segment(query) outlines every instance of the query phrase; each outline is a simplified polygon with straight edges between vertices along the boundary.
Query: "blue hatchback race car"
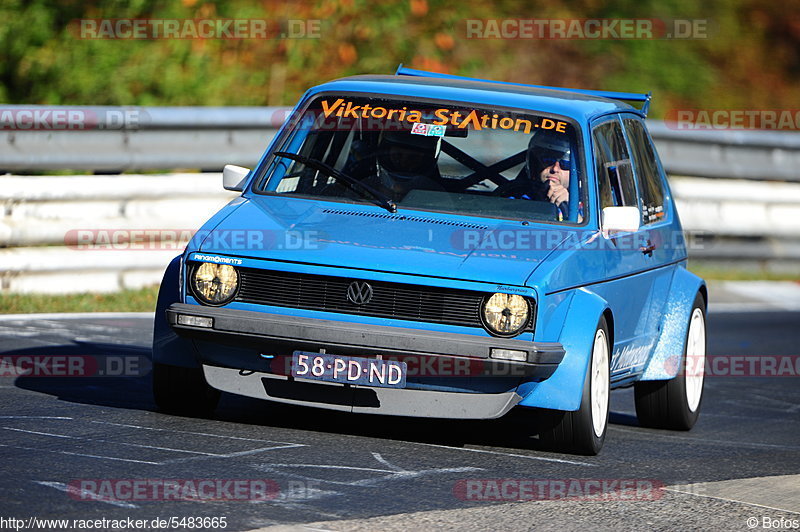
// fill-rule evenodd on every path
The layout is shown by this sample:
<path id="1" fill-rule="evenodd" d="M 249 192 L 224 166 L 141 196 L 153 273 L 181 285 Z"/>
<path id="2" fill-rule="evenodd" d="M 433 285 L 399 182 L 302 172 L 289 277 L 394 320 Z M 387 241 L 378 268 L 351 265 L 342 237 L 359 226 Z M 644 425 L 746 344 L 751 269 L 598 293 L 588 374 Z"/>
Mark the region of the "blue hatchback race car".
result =
<path id="1" fill-rule="evenodd" d="M 707 292 L 704 281 L 688 271 L 686 245 L 665 174 L 644 122 L 650 95 L 550 88 L 463 78 L 401 67 L 395 76 L 355 76 L 322 84 L 306 92 L 253 171 L 228 165 L 223 172 L 224 188 L 242 192 L 199 230 L 182 255 L 169 264 L 161 287 L 155 321 L 153 388 L 158 406 L 168 412 L 201 413 L 214 409 L 221 391 L 286 403 L 358 413 L 465 419 L 496 419 L 515 407 L 532 412 L 531 432 L 555 448 L 588 454 L 598 453 L 607 433 L 610 389 L 634 385 L 637 417 L 644 426 L 689 430 L 696 421 L 702 400 Z M 641 111 L 623 101 L 641 102 Z"/>

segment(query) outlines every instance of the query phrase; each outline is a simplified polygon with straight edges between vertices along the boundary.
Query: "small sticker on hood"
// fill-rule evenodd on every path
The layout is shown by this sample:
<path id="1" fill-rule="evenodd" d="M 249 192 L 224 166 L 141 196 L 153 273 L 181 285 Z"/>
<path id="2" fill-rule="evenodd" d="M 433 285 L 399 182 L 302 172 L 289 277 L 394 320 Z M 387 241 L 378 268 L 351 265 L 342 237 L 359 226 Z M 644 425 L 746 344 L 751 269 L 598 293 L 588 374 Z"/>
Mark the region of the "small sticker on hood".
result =
<path id="1" fill-rule="evenodd" d="M 225 257 L 213 255 L 207 255 L 198 253 L 194 253 L 190 256 L 190 260 L 195 260 L 207 262 L 211 262 L 219 264 L 224 264 L 241 265 L 243 260 L 236 258 Z"/>

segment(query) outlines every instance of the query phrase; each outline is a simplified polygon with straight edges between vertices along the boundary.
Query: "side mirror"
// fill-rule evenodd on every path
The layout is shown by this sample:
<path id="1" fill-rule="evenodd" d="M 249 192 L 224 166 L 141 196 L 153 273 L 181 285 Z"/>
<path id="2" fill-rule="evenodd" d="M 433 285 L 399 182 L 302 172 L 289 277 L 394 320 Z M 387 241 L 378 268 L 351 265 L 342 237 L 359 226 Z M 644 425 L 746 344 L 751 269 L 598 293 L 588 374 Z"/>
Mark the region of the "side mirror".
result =
<path id="1" fill-rule="evenodd" d="M 223 187 L 227 190 L 242 192 L 243 190 L 246 179 L 250 172 L 250 169 L 233 165 L 225 165 L 223 171 Z"/>
<path id="2" fill-rule="evenodd" d="M 641 221 L 641 215 L 638 207 L 627 206 L 625 207 L 607 207 L 603 209 L 601 230 L 606 235 L 612 232 L 634 232 L 639 229 Z"/>

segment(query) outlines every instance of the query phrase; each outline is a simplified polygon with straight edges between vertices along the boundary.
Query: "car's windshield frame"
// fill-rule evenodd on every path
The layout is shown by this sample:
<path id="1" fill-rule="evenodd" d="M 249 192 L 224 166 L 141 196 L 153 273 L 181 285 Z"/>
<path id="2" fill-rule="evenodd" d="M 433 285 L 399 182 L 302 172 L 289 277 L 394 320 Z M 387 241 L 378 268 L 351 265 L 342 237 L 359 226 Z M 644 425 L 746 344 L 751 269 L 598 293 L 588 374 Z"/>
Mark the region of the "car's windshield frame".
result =
<path id="1" fill-rule="evenodd" d="M 251 181 L 250 192 L 260 196 L 277 196 L 318 201 L 362 205 L 376 205 L 367 198 L 352 198 L 314 195 L 291 192 L 278 192 L 274 189 L 272 179 L 279 179 L 275 171 L 279 157 L 273 155 L 279 151 L 293 151 L 289 144 L 296 131 L 295 125 L 305 116 L 312 104 L 323 98 L 365 98 L 394 101 L 404 105 L 415 104 L 422 106 L 440 105 L 444 107 L 473 107 L 479 110 L 503 112 L 532 116 L 566 122 L 573 128 L 576 153 L 571 157 L 576 164 L 578 179 L 582 181 L 581 191 L 582 217 L 578 220 L 553 220 L 527 216 L 517 216 L 513 213 L 503 214 L 480 213 L 413 206 L 398 204 L 397 209 L 482 218 L 582 227 L 589 224 L 591 215 L 592 186 L 585 155 L 584 128 L 572 117 L 531 108 L 516 107 L 469 100 L 448 100 L 405 95 L 399 94 L 340 90 L 338 91 L 322 91 L 309 93 L 288 119 L 286 125 L 272 143 L 270 151 L 262 158 Z"/>

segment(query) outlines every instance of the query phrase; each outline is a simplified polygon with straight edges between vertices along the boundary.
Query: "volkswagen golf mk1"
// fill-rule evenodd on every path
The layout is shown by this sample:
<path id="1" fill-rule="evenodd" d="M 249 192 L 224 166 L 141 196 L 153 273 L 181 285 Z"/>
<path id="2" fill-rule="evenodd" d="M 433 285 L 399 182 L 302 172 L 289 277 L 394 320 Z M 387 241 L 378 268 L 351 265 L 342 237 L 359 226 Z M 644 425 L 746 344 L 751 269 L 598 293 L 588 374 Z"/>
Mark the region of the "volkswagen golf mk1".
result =
<path id="1" fill-rule="evenodd" d="M 364 414 L 462 419 L 495 419 L 514 409 L 531 412 L 531 434 L 560 449 L 587 454 L 599 453 L 607 432 L 610 390 L 634 385 L 637 417 L 643 426 L 689 430 L 698 418 L 703 388 L 703 368 L 707 293 L 704 281 L 688 271 L 686 245 L 665 174 L 644 121 L 650 95 L 544 87 L 463 78 L 401 67 L 396 74 L 347 77 L 314 87 L 304 95 L 253 170 L 230 165 L 223 172 L 223 187 L 242 193 L 208 220 L 164 274 L 155 321 L 153 386 L 156 402 L 164 411 L 200 413 L 214 409 L 221 391 L 278 402 Z"/>

